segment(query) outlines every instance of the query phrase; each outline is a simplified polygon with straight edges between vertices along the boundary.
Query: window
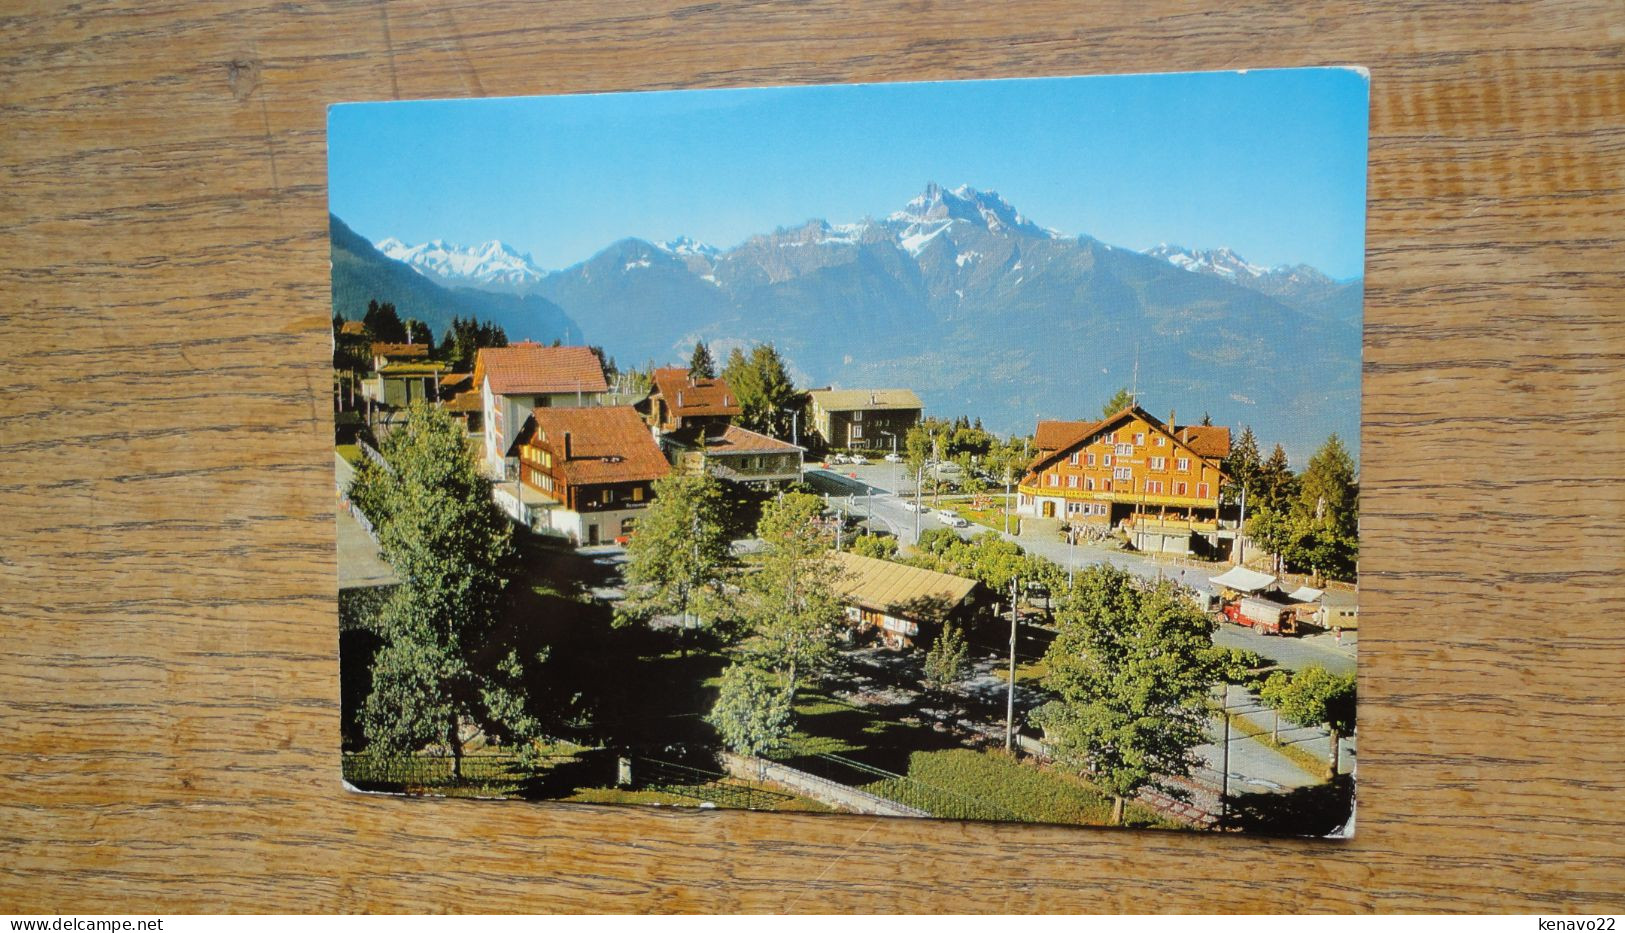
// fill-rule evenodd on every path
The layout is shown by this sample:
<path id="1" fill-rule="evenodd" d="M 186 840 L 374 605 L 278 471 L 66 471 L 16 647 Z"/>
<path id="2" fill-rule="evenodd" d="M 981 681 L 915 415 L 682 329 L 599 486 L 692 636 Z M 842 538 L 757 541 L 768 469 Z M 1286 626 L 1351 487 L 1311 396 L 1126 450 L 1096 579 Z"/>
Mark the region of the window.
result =
<path id="1" fill-rule="evenodd" d="M 606 505 L 612 504 L 615 500 L 615 490 L 607 488 L 601 492 L 601 502 Z"/>
<path id="2" fill-rule="evenodd" d="M 1144 446 L 1145 442 L 1145 436 L 1144 432 L 1134 433 L 1134 438 L 1133 442 L 1135 446 Z"/>
<path id="3" fill-rule="evenodd" d="M 1118 467 L 1114 469 L 1113 480 L 1132 480 L 1133 476 L 1131 467 Z"/>
<path id="4" fill-rule="evenodd" d="M 1078 476 L 1074 474 L 1067 476 L 1067 484 L 1069 488 L 1078 488 Z"/>
<path id="5" fill-rule="evenodd" d="M 1162 471 L 1166 469 L 1166 457 L 1152 457 L 1150 460 L 1150 469 L 1157 471 Z"/>
<path id="6" fill-rule="evenodd" d="M 1047 484 L 1052 487 L 1057 486 L 1059 478 L 1058 474 L 1050 473 L 1051 474 L 1046 474 Z"/>
<path id="7" fill-rule="evenodd" d="M 1166 439 L 1164 435 L 1158 434 L 1154 436 L 1154 446 L 1161 447 L 1165 445 Z"/>
<path id="8" fill-rule="evenodd" d="M 1117 444 L 1115 448 L 1115 453 L 1120 457 L 1132 456 L 1133 448 L 1130 444 L 1124 443 L 1122 444 Z"/>
<path id="9" fill-rule="evenodd" d="M 1197 487 L 1197 494 L 1199 498 L 1206 499 L 1210 497 L 1210 485 L 1207 483 L 1199 483 Z"/>
<path id="10" fill-rule="evenodd" d="M 852 421 L 856 423 L 861 423 L 863 420 L 864 412 L 860 410 L 852 412 Z"/>
<path id="11" fill-rule="evenodd" d="M 855 423 L 850 427 L 850 438 L 855 441 L 863 439 L 863 429 L 861 424 Z"/>
<path id="12" fill-rule="evenodd" d="M 1092 477 L 1085 477 L 1085 486 L 1086 490 L 1095 490 L 1095 479 Z"/>
<path id="13" fill-rule="evenodd" d="M 1096 464 L 1096 456 L 1092 451 L 1086 454 L 1086 465 L 1093 468 Z"/>
<path id="14" fill-rule="evenodd" d="M 645 489 L 641 486 L 637 486 L 632 489 L 632 502 L 642 502 L 644 498 Z"/>
<path id="15" fill-rule="evenodd" d="M 1184 482 L 1179 482 L 1175 484 L 1175 494 L 1181 496 L 1188 495 L 1188 484 Z"/>
<path id="16" fill-rule="evenodd" d="M 1182 458 L 1177 458 L 1177 470 L 1181 472 L 1185 472 L 1189 470 L 1190 466 L 1190 462 L 1189 458 Z"/>
<path id="17" fill-rule="evenodd" d="M 1160 494 L 1163 490 L 1163 485 L 1162 481 L 1151 480 L 1147 480 L 1145 484 L 1145 491 L 1149 494 Z"/>
<path id="18" fill-rule="evenodd" d="M 1080 452 L 1073 452 L 1068 459 L 1071 466 L 1078 466 L 1080 462 Z"/>
<path id="19" fill-rule="evenodd" d="M 1113 458 L 1111 454 L 1105 454 L 1103 457 L 1103 466 L 1107 467 L 1111 467 L 1113 462 Z"/>

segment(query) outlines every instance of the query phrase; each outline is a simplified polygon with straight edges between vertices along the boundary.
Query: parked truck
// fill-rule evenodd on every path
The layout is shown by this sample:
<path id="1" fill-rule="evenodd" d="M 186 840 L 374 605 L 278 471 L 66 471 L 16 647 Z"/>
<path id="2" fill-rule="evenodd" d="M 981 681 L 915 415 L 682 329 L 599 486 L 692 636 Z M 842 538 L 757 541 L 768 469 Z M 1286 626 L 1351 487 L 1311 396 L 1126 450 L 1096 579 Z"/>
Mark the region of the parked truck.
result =
<path id="1" fill-rule="evenodd" d="M 1297 634 L 1297 613 L 1293 605 L 1258 596 L 1245 596 L 1235 601 L 1225 603 L 1222 610 L 1225 617 L 1231 622 L 1252 628 L 1257 633 L 1267 635 Z"/>

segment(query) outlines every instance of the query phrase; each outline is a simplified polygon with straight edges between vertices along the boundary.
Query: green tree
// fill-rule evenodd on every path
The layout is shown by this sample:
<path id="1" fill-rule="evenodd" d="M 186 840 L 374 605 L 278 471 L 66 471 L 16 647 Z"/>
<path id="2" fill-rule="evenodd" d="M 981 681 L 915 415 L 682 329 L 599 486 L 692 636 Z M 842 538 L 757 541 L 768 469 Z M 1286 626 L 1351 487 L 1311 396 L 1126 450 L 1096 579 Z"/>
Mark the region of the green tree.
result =
<path id="1" fill-rule="evenodd" d="M 1280 444 L 1276 444 L 1271 455 L 1259 468 L 1257 473 L 1259 500 L 1259 505 L 1281 511 L 1288 510 L 1295 493 L 1296 478 L 1290 468 L 1287 456 Z"/>
<path id="2" fill-rule="evenodd" d="M 792 416 L 796 410 L 798 395 L 781 357 L 772 344 L 756 344 L 748 355 L 738 348 L 732 350 L 722 373 L 742 410 L 739 422 L 743 427 L 778 437 L 790 437 Z"/>
<path id="3" fill-rule="evenodd" d="M 963 678 L 967 669 L 968 646 L 964 635 L 959 626 L 950 621 L 944 623 L 940 632 L 926 653 L 923 664 L 925 680 L 928 687 L 942 693 Z"/>
<path id="4" fill-rule="evenodd" d="M 1211 645 L 1212 621 L 1171 582 L 1142 583 L 1124 571 L 1102 564 L 1084 570 L 1056 616 L 1057 636 L 1046 653 L 1044 686 L 1058 697 L 1034 714 L 1059 762 L 1088 773 L 1114 798 L 1112 822 L 1120 825 L 1125 800 L 1147 785 L 1159 785 L 1164 777 L 1188 776 L 1196 761 L 1193 749 L 1205 741 L 1209 689 L 1219 671 Z"/>
<path id="5" fill-rule="evenodd" d="M 375 341 L 390 343 L 406 343 L 407 333 L 405 327 L 392 303 L 380 303 L 375 300 L 370 300 L 362 322 L 370 338 Z"/>
<path id="6" fill-rule="evenodd" d="M 1256 438 L 1250 426 L 1244 426 L 1242 434 L 1232 447 L 1223 464 L 1224 473 L 1231 478 L 1230 484 L 1225 487 L 1226 497 L 1233 502 L 1238 502 L 1244 489 L 1249 499 L 1249 506 L 1262 505 L 1257 495 L 1260 469 L 1262 462 Z"/>
<path id="7" fill-rule="evenodd" d="M 702 341 L 697 341 L 690 360 L 689 373 L 692 377 L 709 379 L 716 377 L 715 363 L 707 345 Z"/>
<path id="8" fill-rule="evenodd" d="M 1358 488 L 1353 460 L 1337 435 L 1333 433 L 1312 458 L 1298 482 L 1297 500 L 1292 511 L 1301 528 L 1297 559 L 1315 573 L 1328 572 L 1342 579 L 1353 579 L 1358 551 Z"/>
<path id="9" fill-rule="evenodd" d="M 1340 738 L 1354 730 L 1357 693 L 1356 677 L 1352 674 L 1337 677 L 1318 666 L 1311 666 L 1291 675 L 1281 671 L 1271 673 L 1258 694 L 1264 703 L 1290 720 L 1306 726 L 1318 725 L 1328 729 L 1331 749 L 1329 754 L 1327 779 L 1335 779 L 1338 772 Z"/>
<path id="10" fill-rule="evenodd" d="M 782 748 L 792 732 L 792 702 L 790 694 L 777 675 L 747 663 L 733 663 L 724 670 L 717 699 L 706 719 L 717 731 L 724 746 L 738 754 L 759 756 Z"/>
<path id="11" fill-rule="evenodd" d="M 1122 387 L 1102 406 L 1102 417 L 1108 417 L 1135 404 L 1135 399 L 1128 387 Z"/>
<path id="12" fill-rule="evenodd" d="M 722 580 L 732 562 L 724 521 L 722 492 L 718 481 L 707 474 L 689 475 L 670 473 L 652 483 L 653 500 L 643 513 L 628 547 L 625 569 L 626 595 L 616 611 L 617 624 L 646 620 L 657 615 L 681 615 L 685 634 L 692 623 L 702 627 L 714 621 L 725 602 L 721 598 Z"/>
<path id="13" fill-rule="evenodd" d="M 780 674 L 791 703 L 803 681 L 821 676 L 834 659 L 836 640 L 844 620 L 844 609 L 832 586 L 840 573 L 829 552 L 829 539 L 820 521 L 824 504 L 819 496 L 806 493 L 788 493 L 766 503 L 756 533 L 765 546 L 755 567 L 745 580 L 744 618 L 752 637 L 746 645 L 746 655 L 762 667 Z"/>
<path id="14" fill-rule="evenodd" d="M 848 548 L 852 553 L 862 556 L 880 559 L 893 559 L 897 555 L 898 546 L 895 538 L 885 535 L 865 534 L 852 537 Z"/>
<path id="15" fill-rule="evenodd" d="M 409 319 L 404 323 L 407 336 L 407 342 L 417 344 L 427 345 L 433 350 L 433 337 L 428 325 L 421 321 L 414 319 Z"/>
<path id="16" fill-rule="evenodd" d="M 383 453 L 390 468 L 362 474 L 375 510 L 374 522 L 382 552 L 402 581 L 382 610 L 379 628 L 385 641 L 374 662 L 372 688 L 360 714 L 369 744 L 393 752 L 411 752 L 430 744 L 442 745 L 453 757 L 453 775 L 461 777 L 464 725 L 496 722 L 521 740 L 535 734 L 540 722 L 525 709 L 526 662 L 514 648 L 505 650 L 494 628 L 512 567 L 511 527 L 492 502 L 489 481 L 479 474 L 460 427 L 443 411 L 420 403 L 410 408 L 406 422 L 385 441 Z"/>

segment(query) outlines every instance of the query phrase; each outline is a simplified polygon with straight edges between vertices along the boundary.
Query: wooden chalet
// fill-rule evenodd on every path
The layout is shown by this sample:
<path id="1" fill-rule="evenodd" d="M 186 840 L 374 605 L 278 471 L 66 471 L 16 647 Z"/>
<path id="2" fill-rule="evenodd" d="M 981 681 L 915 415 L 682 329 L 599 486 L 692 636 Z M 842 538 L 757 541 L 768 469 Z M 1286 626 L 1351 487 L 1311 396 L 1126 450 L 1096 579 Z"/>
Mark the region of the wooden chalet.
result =
<path id="1" fill-rule="evenodd" d="M 978 581 L 882 559 L 872 558 L 845 552 L 833 552 L 839 572 L 832 585 L 845 604 L 848 621 L 861 630 L 874 629 L 889 647 L 929 646 L 948 620 L 969 627 L 983 604 L 983 590 Z"/>
<path id="2" fill-rule="evenodd" d="M 652 379 L 653 387 L 645 405 L 649 425 L 659 431 L 668 432 L 724 428 L 743 411 L 724 378 L 694 377 L 686 366 L 655 369 Z"/>
<path id="3" fill-rule="evenodd" d="M 472 375 L 472 389 L 480 394 L 485 469 L 490 476 L 499 480 L 511 478 L 503 458 L 513 445 L 515 435 L 534 409 L 595 406 L 609 387 L 597 355 L 586 346 L 552 347 L 528 341 L 501 348 L 482 348 L 477 352 Z"/>
<path id="4" fill-rule="evenodd" d="M 684 473 L 707 473 L 719 479 L 738 484 L 767 486 L 801 481 L 804 449 L 799 446 L 730 424 L 719 428 L 690 428 L 664 434 L 661 440 L 675 468 Z"/>
<path id="5" fill-rule="evenodd" d="M 1195 547 L 1218 548 L 1220 539 L 1233 536 L 1233 529 L 1219 528 L 1220 489 L 1226 478 L 1221 467 L 1231 445 L 1228 426 L 1176 425 L 1172 412 L 1165 422 L 1134 405 L 1095 422 L 1042 421 L 1038 424 L 1034 440 L 1039 452 L 1018 487 L 1017 513 L 1032 518 L 1058 520 L 1069 525 L 1119 531 L 1141 550 L 1186 553 Z"/>
<path id="6" fill-rule="evenodd" d="M 870 449 L 901 450 L 907 432 L 919 423 L 923 410 L 921 401 L 911 389 L 819 389 L 808 392 L 810 424 L 830 449 Z"/>
<path id="7" fill-rule="evenodd" d="M 519 498 L 527 524 L 536 529 L 550 529 L 579 544 L 593 545 L 623 538 L 631 532 L 636 519 L 653 499 L 652 482 L 670 472 L 670 465 L 636 411 L 629 406 L 567 408 L 535 408 L 525 422 L 508 453 L 519 458 Z"/>

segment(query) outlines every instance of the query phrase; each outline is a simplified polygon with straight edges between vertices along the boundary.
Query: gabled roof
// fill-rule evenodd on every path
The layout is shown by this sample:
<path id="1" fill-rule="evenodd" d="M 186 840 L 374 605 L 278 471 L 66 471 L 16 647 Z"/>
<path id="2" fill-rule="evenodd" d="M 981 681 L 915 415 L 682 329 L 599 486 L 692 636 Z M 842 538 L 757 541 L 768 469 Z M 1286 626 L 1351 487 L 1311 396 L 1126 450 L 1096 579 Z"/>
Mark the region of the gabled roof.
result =
<path id="1" fill-rule="evenodd" d="M 572 484 L 610 483 L 657 479 L 669 472 L 670 466 L 643 421 L 631 406 L 535 408 L 508 453 L 535 437 L 554 454 L 554 469 Z M 570 456 L 564 457 L 565 434 L 570 436 Z"/>
<path id="2" fill-rule="evenodd" d="M 1223 460 L 1229 453 L 1229 428 L 1225 426 L 1170 426 L 1135 404 L 1089 425 L 1085 429 L 1059 441 L 1060 446 L 1052 449 L 1039 444 L 1040 454 L 1029 467 L 1029 471 L 1038 471 L 1059 459 L 1081 443 L 1131 417 L 1137 416 L 1148 423 L 1153 429 L 1161 431 L 1187 447 L 1198 456 L 1215 461 Z M 1068 422 L 1039 422 L 1040 428 L 1047 424 L 1068 424 Z"/>
<path id="3" fill-rule="evenodd" d="M 921 401 L 912 390 L 903 388 L 886 388 L 882 389 L 825 389 L 813 390 L 808 393 L 809 397 L 826 411 L 872 410 L 899 410 L 922 409 Z"/>
<path id="4" fill-rule="evenodd" d="M 1034 437 L 1034 445 L 1041 452 L 1055 451 L 1068 446 L 1088 435 L 1097 423 L 1093 421 L 1074 421 L 1044 420 L 1038 422 Z"/>
<path id="5" fill-rule="evenodd" d="M 366 331 L 364 322 L 356 320 L 346 320 L 341 323 L 339 332 L 343 336 L 364 336 Z"/>
<path id="6" fill-rule="evenodd" d="M 474 385 L 479 386 L 489 379 L 493 393 L 504 395 L 550 394 L 577 392 L 592 394 L 606 392 L 609 387 L 598 357 L 586 346 L 550 347 L 531 342 L 524 342 L 507 347 L 481 349 L 477 352 L 474 372 Z"/>
<path id="7" fill-rule="evenodd" d="M 372 356 L 393 359 L 427 358 L 429 350 L 428 344 L 395 343 L 373 342 L 370 349 Z"/>
<path id="8" fill-rule="evenodd" d="M 684 447 L 695 449 L 704 449 L 707 454 L 777 454 L 794 453 L 805 448 L 730 424 L 721 432 L 699 429 L 685 429 L 665 435 L 666 439 Z"/>
<path id="9" fill-rule="evenodd" d="M 959 605 L 977 586 L 978 581 L 886 560 L 866 557 L 846 552 L 835 552 L 833 556 L 842 573 L 830 584 L 843 599 L 866 608 L 896 616 L 915 619 L 938 616 Z"/>
<path id="10" fill-rule="evenodd" d="M 716 415 L 735 416 L 743 413 L 738 401 L 724 378 L 691 378 L 687 367 L 669 367 L 655 370 L 653 377 L 655 392 L 663 398 L 674 416 L 683 417 Z"/>

